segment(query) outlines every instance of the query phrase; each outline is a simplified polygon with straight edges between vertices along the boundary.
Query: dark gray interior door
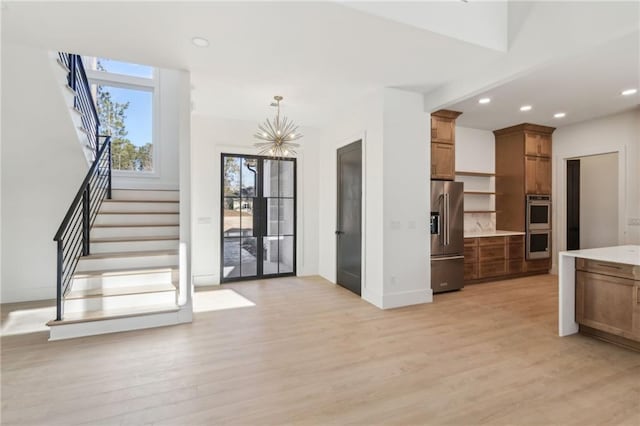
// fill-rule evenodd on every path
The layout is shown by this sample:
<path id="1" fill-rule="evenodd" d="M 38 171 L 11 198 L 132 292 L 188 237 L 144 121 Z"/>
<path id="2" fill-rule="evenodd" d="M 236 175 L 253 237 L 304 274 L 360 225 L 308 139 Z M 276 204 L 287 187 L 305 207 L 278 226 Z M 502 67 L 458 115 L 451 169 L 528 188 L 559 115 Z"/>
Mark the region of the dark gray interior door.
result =
<path id="1" fill-rule="evenodd" d="M 567 163 L 567 250 L 576 250 L 580 249 L 580 159 L 576 160 L 568 160 Z"/>
<path id="2" fill-rule="evenodd" d="M 337 155 L 337 227 L 336 231 L 337 249 L 337 283 L 343 287 L 361 296 L 361 263 L 362 233 L 361 229 L 362 215 L 362 141 L 358 141 L 338 149 Z"/>

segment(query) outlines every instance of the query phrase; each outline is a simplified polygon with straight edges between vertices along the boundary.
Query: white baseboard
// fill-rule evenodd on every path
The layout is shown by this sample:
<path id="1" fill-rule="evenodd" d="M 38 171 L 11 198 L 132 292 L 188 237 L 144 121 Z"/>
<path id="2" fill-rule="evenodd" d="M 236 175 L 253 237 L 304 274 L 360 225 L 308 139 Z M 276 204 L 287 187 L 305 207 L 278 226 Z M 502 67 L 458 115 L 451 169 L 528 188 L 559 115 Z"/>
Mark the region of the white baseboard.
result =
<path id="1" fill-rule="evenodd" d="M 362 292 L 362 296 L 361 294 L 362 299 L 375 306 L 381 309 L 384 309 L 383 304 L 383 300 L 382 296 L 363 287 Z"/>
<path id="2" fill-rule="evenodd" d="M 385 294 L 382 298 L 382 309 L 390 309 L 419 304 L 430 303 L 433 301 L 432 289 L 420 289 L 409 291 Z"/>
<path id="3" fill-rule="evenodd" d="M 192 280 L 195 287 L 216 285 L 219 285 L 220 283 L 218 276 L 213 274 L 208 274 L 206 275 L 193 275 Z"/>

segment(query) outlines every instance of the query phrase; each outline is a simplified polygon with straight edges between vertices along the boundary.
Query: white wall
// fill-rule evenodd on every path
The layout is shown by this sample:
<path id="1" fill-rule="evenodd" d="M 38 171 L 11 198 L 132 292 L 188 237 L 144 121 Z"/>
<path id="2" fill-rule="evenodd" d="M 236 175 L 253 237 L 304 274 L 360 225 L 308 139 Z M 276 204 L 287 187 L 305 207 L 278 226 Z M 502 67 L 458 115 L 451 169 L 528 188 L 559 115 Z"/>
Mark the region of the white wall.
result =
<path id="1" fill-rule="evenodd" d="M 222 153 L 256 154 L 253 135 L 258 127 L 258 122 L 227 119 L 212 116 L 192 115 L 191 137 L 192 231 L 192 272 L 196 286 L 203 285 L 220 284 L 220 162 Z M 301 132 L 305 135 L 300 141 L 302 146 L 297 157 L 297 183 L 298 187 L 297 200 L 297 275 L 313 275 L 318 273 L 318 168 L 322 165 L 318 159 L 318 145 L 321 143 L 318 130 L 311 128 L 302 128 Z"/>
<path id="2" fill-rule="evenodd" d="M 430 234 L 429 230 L 430 210 L 430 118 L 424 113 L 423 98 L 421 94 L 392 89 L 384 89 L 383 147 L 384 245 L 384 275 L 383 308 L 390 308 L 428 302 L 432 301 L 430 273 Z"/>
<path id="3" fill-rule="evenodd" d="M 618 153 L 611 153 L 580 158 L 580 249 L 614 246 L 618 244 Z"/>
<path id="4" fill-rule="evenodd" d="M 456 171 L 466 171 L 488 173 L 495 173 L 495 138 L 492 131 L 456 126 L 455 167 Z M 495 214 L 487 213 L 472 213 L 464 215 L 464 229 L 466 233 L 481 231 L 496 230 Z M 457 176 L 456 181 L 463 182 L 465 191 L 495 191 L 495 177 Z M 465 210 L 495 210 L 495 196 L 466 194 L 464 198 Z"/>
<path id="5" fill-rule="evenodd" d="M 553 195 L 554 215 L 553 258 L 555 267 L 557 260 L 557 252 L 566 249 L 566 159 L 616 152 L 618 153 L 618 244 L 640 244 L 640 226 L 629 224 L 634 220 L 640 220 L 640 107 L 631 111 L 559 128 L 553 133 Z"/>
<path id="6" fill-rule="evenodd" d="M 322 166 L 319 171 L 319 274 L 331 282 L 336 283 L 336 238 L 334 233 L 336 229 L 337 189 L 337 149 L 361 139 L 363 143 L 363 251 L 362 298 L 381 308 L 383 304 L 383 100 L 383 91 L 379 90 L 366 94 L 358 103 L 351 105 L 343 105 L 339 115 L 327 125 L 321 139 L 318 161 Z"/>
<path id="7" fill-rule="evenodd" d="M 495 139 L 492 131 L 456 126 L 455 130 L 456 136 L 455 170 L 472 171 L 487 173 L 495 173 Z"/>
<path id="8" fill-rule="evenodd" d="M 429 211 L 429 120 L 424 111 L 422 95 L 393 89 L 384 89 L 368 93 L 357 103 L 343 107 L 339 115 L 326 127 L 320 151 L 320 162 L 324 165 L 320 170 L 320 226 L 319 273 L 331 282 L 336 282 L 336 241 L 334 233 L 336 225 L 336 154 L 338 148 L 358 140 L 363 139 L 363 255 L 362 298 L 381 308 L 390 308 L 431 301 L 429 236 L 427 228 Z"/>
<path id="9" fill-rule="evenodd" d="M 150 173 L 143 173 L 120 171 L 115 171 L 113 177 L 113 188 L 164 189 L 179 189 L 179 125 L 178 118 L 180 114 L 180 87 L 181 71 L 160 68 L 157 73 L 158 77 L 157 87 L 154 96 L 154 102 L 156 109 L 154 117 L 153 139 L 154 149 L 154 171 Z"/>
<path id="10" fill-rule="evenodd" d="M 1 303 L 54 298 L 56 293 L 56 247 L 53 238 L 88 169 L 68 108 L 63 97 L 62 85 L 64 80 L 63 72 L 52 60 L 47 51 L 2 43 L 2 161 L 1 165 L 2 183 L 2 280 Z"/>

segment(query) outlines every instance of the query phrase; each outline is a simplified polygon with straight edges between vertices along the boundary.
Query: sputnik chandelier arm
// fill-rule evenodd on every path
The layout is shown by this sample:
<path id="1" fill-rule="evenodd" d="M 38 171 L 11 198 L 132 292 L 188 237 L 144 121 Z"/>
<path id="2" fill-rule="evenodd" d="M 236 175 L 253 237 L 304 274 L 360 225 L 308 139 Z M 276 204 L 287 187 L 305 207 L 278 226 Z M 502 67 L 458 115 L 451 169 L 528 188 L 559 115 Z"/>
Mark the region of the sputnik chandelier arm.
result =
<path id="1" fill-rule="evenodd" d="M 275 117 L 272 122 L 267 118 L 264 122 L 258 126 L 258 131 L 254 134 L 254 138 L 264 141 L 253 144 L 259 151 L 259 155 L 267 155 L 278 158 L 296 154 L 295 148 L 297 148 L 301 145 L 292 142 L 303 137 L 298 131 L 298 126 L 286 117 L 280 118 L 280 103 L 284 97 L 281 96 L 274 96 L 275 103 L 271 105 L 277 107 L 277 112 Z"/>

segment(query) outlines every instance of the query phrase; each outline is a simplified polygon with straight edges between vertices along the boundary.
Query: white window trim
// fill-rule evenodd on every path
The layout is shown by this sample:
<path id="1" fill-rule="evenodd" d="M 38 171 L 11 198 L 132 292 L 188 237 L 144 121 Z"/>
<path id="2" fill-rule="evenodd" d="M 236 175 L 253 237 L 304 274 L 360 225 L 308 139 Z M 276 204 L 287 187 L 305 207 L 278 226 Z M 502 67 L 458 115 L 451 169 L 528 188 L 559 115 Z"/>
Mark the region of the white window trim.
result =
<path id="1" fill-rule="evenodd" d="M 152 130 L 151 141 L 153 148 L 153 171 L 111 170 L 114 176 L 141 178 L 160 178 L 160 148 L 159 138 L 160 132 L 160 97 L 159 93 L 160 79 L 159 73 L 157 68 L 153 68 L 153 73 L 152 78 L 145 78 L 89 69 L 85 70 L 90 84 L 106 85 L 120 88 L 147 91 L 152 93 Z"/>

